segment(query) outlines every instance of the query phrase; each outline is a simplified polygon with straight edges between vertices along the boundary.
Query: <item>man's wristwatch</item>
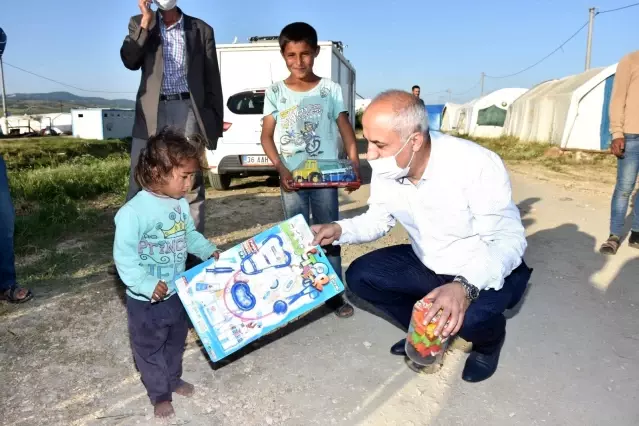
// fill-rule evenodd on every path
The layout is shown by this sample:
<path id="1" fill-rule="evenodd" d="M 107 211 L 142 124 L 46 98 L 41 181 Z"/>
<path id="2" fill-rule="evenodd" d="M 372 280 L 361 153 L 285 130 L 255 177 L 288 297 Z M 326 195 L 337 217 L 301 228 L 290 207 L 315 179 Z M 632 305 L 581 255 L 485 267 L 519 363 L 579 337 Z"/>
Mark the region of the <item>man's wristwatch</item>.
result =
<path id="1" fill-rule="evenodd" d="M 468 282 L 463 276 L 457 275 L 453 280 L 453 282 L 457 282 L 461 284 L 466 292 L 466 296 L 470 302 L 474 302 L 479 296 L 480 290 L 476 287 Z"/>

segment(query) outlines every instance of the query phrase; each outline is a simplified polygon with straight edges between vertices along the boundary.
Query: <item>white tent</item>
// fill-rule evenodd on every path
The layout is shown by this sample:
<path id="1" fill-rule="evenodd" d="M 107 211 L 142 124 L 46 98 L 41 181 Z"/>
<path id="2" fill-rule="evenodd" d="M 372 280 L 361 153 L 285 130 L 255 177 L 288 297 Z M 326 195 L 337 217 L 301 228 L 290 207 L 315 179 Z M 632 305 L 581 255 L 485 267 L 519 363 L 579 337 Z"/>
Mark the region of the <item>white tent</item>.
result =
<path id="1" fill-rule="evenodd" d="M 442 112 L 441 124 L 440 125 L 440 130 L 445 132 L 450 131 L 456 130 L 461 106 L 460 104 L 450 103 L 446 103 Z"/>
<path id="2" fill-rule="evenodd" d="M 615 64 L 605 68 L 592 69 L 583 73 L 545 82 L 540 84 L 513 103 L 508 113 L 504 133 L 516 137 L 523 141 L 547 142 L 565 148 L 596 150 L 607 150 L 610 140 L 608 110 L 616 66 Z"/>
<path id="3" fill-rule="evenodd" d="M 528 91 L 528 89 L 520 88 L 503 88 L 490 93 L 463 106 L 462 113 L 465 117 L 463 125 L 458 124 L 458 132 L 472 136 L 493 138 L 502 136 L 503 131 L 503 127 L 507 113 L 507 109 L 515 100 Z"/>
<path id="4" fill-rule="evenodd" d="M 460 105 L 457 114 L 457 122 L 455 126 L 458 133 L 463 134 L 469 134 L 470 125 L 472 118 L 472 112 L 474 104 L 478 101 L 478 99 L 474 99 L 462 105 Z"/>

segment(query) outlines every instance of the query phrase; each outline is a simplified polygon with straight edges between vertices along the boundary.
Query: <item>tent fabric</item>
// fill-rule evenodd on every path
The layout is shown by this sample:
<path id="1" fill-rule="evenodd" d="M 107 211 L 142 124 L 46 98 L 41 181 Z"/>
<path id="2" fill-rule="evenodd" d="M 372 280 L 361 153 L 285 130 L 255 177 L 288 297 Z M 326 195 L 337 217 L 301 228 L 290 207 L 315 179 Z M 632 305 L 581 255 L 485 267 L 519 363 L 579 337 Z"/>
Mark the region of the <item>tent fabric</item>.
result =
<path id="1" fill-rule="evenodd" d="M 592 69 L 579 74 L 541 83 L 515 101 L 508 110 L 503 134 L 516 137 L 522 141 L 531 142 L 546 142 L 565 148 L 600 150 L 604 143 L 601 137 L 602 115 L 607 113 L 607 107 L 604 107 L 604 95 L 607 78 L 615 74 L 616 68 L 616 64 L 607 67 Z"/>
<path id="2" fill-rule="evenodd" d="M 480 111 L 493 107 L 500 109 L 505 113 L 513 102 L 528 91 L 528 89 L 522 88 L 505 88 L 497 90 L 477 99 L 473 100 L 466 104 L 462 105 L 457 128 L 459 133 L 477 137 L 484 137 L 493 138 L 500 137 L 503 132 L 503 125 L 480 125 L 478 122 Z"/>
<path id="3" fill-rule="evenodd" d="M 604 93 L 604 97 L 603 106 L 601 110 L 600 141 L 600 150 L 608 150 L 610 146 L 612 137 L 610 130 L 610 121 L 609 110 L 614 80 L 614 75 L 607 77 L 605 82 Z"/>
<path id="4" fill-rule="evenodd" d="M 478 118 L 477 122 L 478 126 L 494 126 L 503 127 L 506 117 L 507 111 L 492 104 L 490 107 L 478 111 Z"/>
<path id="5" fill-rule="evenodd" d="M 429 127 L 431 130 L 438 131 L 440 130 L 440 126 L 442 113 L 445 105 L 443 104 L 435 104 L 433 105 L 427 105 L 425 106 L 428 117 L 429 123 Z"/>
<path id="6" fill-rule="evenodd" d="M 446 103 L 442 111 L 440 129 L 441 131 L 448 132 L 454 130 L 456 130 L 457 126 L 459 112 L 461 105 L 453 103 Z"/>

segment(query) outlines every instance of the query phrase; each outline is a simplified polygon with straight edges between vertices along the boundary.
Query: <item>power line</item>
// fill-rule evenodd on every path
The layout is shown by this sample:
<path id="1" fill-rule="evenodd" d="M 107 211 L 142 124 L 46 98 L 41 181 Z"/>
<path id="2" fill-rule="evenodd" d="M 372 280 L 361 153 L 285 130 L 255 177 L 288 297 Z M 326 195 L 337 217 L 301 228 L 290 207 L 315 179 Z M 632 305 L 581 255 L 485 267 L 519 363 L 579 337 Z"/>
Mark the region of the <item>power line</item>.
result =
<path id="1" fill-rule="evenodd" d="M 581 27 L 566 40 L 555 49 L 547 55 L 533 64 L 517 72 L 510 74 L 501 76 L 497 76 L 485 75 L 485 77 L 495 79 L 501 79 L 515 76 L 525 72 L 535 67 L 543 62 L 555 53 L 563 48 L 564 44 L 565 45 L 573 39 L 588 25 L 589 21 L 586 21 Z"/>
<path id="2" fill-rule="evenodd" d="M 496 76 L 486 75 L 485 77 L 496 79 L 500 79 L 512 77 L 518 75 L 527 71 L 542 63 L 543 62 L 558 51 L 562 49 L 565 45 L 573 39 L 588 25 L 589 21 L 586 21 L 581 27 L 566 40 L 555 49 L 547 55 L 542 58 L 533 64 L 517 72 L 511 74 L 500 76 Z M 639 3 L 634 3 L 628 5 L 613 9 L 602 11 L 598 11 L 594 16 L 598 15 L 615 12 L 619 11 L 633 7 L 639 6 Z"/>
<path id="3" fill-rule="evenodd" d="M 449 94 L 457 96 L 464 95 L 475 89 L 480 85 L 481 81 L 479 81 L 476 83 L 470 88 L 462 92 L 452 92 Z"/>
<path id="4" fill-rule="evenodd" d="M 85 92 L 95 93 L 116 94 L 128 94 L 135 93 L 137 92 L 117 91 L 93 90 L 86 89 L 55 80 L 27 70 L 17 66 L 11 64 L 6 62 L 3 63 L 10 67 L 46 80 L 53 82 L 60 85 L 80 91 Z"/>
<path id="5" fill-rule="evenodd" d="M 635 4 L 631 4 L 617 8 L 603 11 L 597 13 L 597 15 L 602 14 L 604 14 L 618 11 L 633 7 L 638 6 L 639 6 L 639 3 L 633 3 Z"/>

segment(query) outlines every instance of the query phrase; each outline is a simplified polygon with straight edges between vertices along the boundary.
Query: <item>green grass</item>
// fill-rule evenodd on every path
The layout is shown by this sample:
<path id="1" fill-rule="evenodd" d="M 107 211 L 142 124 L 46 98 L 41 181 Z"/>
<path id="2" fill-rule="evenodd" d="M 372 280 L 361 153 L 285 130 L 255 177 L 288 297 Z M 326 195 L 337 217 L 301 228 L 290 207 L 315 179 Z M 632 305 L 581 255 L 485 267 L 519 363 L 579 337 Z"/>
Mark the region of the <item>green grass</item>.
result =
<path id="1" fill-rule="evenodd" d="M 555 146 L 547 143 L 533 142 L 522 142 L 513 137 L 503 137 L 495 139 L 481 138 L 472 138 L 472 140 L 492 151 L 496 153 L 506 162 L 516 163 L 523 162 L 543 165 L 551 170 L 561 172 L 572 166 L 579 166 L 588 165 L 592 167 L 601 166 L 613 166 L 617 163 L 615 157 L 605 152 L 586 152 L 562 151 Z M 460 137 L 471 139 L 468 136 L 462 135 Z"/>
<path id="2" fill-rule="evenodd" d="M 17 255 L 53 249 L 58 242 L 78 235 L 112 226 L 112 215 L 115 209 L 123 203 L 128 183 L 130 161 L 126 141 L 92 141 L 52 137 L 9 140 L 0 140 L 0 151 L 7 164 L 11 194 L 16 211 L 15 250 Z"/>
<path id="3" fill-rule="evenodd" d="M 9 170 L 19 170 L 53 166 L 67 164 L 71 161 L 84 162 L 90 162 L 97 158 L 104 158 L 113 154 L 125 155 L 129 149 L 129 143 L 121 140 L 109 140 L 105 141 L 89 140 L 61 137 L 43 137 L 45 138 L 0 139 L 0 149 Z"/>

